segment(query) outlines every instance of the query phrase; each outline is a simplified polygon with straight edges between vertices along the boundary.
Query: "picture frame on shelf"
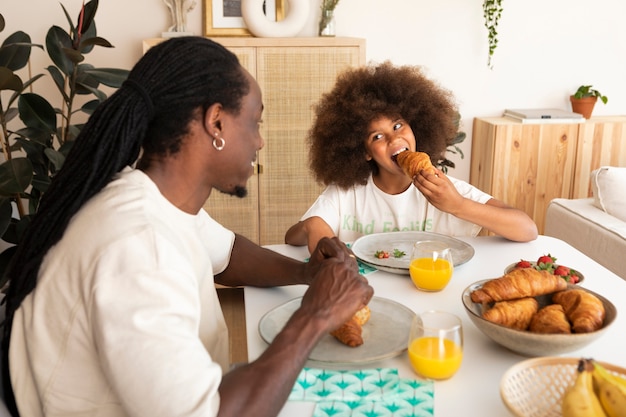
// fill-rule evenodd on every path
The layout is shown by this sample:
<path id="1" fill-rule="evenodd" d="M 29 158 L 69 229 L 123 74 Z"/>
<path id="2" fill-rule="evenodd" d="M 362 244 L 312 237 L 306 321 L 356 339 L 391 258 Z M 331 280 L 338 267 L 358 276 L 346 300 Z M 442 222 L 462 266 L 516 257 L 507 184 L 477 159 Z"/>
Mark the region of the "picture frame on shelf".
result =
<path id="1" fill-rule="evenodd" d="M 231 36 L 252 36 L 246 26 L 241 14 L 241 0 L 203 0 L 204 14 L 204 19 L 203 23 L 204 35 L 208 37 Z M 285 10 L 285 0 L 266 0 L 264 4 L 265 10 L 265 14 L 275 21 L 281 20 L 284 16 Z"/>

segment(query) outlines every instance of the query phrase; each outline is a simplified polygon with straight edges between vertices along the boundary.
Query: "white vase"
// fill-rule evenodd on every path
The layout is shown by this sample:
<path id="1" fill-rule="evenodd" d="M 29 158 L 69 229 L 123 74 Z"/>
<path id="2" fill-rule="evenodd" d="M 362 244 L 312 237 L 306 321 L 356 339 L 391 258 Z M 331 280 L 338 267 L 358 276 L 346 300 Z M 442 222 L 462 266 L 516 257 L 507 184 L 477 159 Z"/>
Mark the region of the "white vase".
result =
<path id="1" fill-rule="evenodd" d="M 248 29 L 254 36 L 261 37 L 292 37 L 298 34 L 304 28 L 309 16 L 310 0 L 288 0 L 287 14 L 283 20 L 279 21 L 271 21 L 265 15 L 263 9 L 263 4 L 265 0 L 241 0 L 241 7 L 242 17 Z"/>

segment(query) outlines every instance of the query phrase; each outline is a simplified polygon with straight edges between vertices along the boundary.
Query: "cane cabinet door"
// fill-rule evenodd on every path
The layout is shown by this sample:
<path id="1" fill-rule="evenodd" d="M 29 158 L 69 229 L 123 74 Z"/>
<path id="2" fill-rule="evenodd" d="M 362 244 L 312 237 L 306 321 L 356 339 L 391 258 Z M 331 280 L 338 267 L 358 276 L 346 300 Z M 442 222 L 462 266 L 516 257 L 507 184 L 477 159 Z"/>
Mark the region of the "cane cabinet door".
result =
<path id="1" fill-rule="evenodd" d="M 320 98 L 322 94 L 332 88 L 339 73 L 347 68 L 365 64 L 363 39 L 343 38 L 214 38 L 234 52 L 259 83 L 263 94 L 264 110 L 261 129 L 265 142 L 264 148 L 258 153 L 258 170 L 248 183 L 249 196 L 240 200 L 235 197 L 211 195 L 205 207 L 212 216 L 227 227 L 262 245 L 283 243 L 286 230 L 299 219 L 322 191 L 323 187 L 315 181 L 308 168 L 308 150 L 306 138 L 313 121 L 313 106 Z"/>

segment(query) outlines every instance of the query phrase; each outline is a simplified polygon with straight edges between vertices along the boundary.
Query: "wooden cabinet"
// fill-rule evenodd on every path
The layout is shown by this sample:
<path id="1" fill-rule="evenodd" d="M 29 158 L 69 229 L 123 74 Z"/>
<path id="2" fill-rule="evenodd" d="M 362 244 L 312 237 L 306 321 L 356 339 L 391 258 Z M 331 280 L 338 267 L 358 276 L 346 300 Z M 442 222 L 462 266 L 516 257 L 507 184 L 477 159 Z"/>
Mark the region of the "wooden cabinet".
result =
<path id="1" fill-rule="evenodd" d="M 584 198 L 592 195 L 589 174 L 600 166 L 615 166 L 626 167 L 626 116 L 615 116 L 613 117 L 600 117 L 592 118 L 585 123 L 580 125 L 579 129 L 574 179 L 571 198 Z"/>
<path id="2" fill-rule="evenodd" d="M 583 198 L 591 195 L 589 175 L 591 171 L 603 165 L 626 166 L 626 116 L 592 118 L 581 124 L 523 124 L 504 117 L 476 118 L 473 125 L 470 183 L 505 203 L 523 210 L 532 217 L 537 224 L 540 234 L 544 231 L 545 213 L 549 202 L 554 198 Z"/>
<path id="3" fill-rule="evenodd" d="M 239 38 L 212 38 L 234 52 L 259 83 L 262 91 L 265 108 L 261 127 L 266 146 L 258 153 L 258 171 L 248 182 L 248 196 L 243 199 L 224 195 L 214 191 L 205 206 L 211 216 L 227 227 L 262 245 L 283 243 L 286 230 L 299 219 L 322 191 L 322 186 L 316 183 L 309 170 L 306 138 L 313 121 L 313 106 L 320 98 L 322 94 L 333 87 L 338 73 L 351 66 L 365 65 L 365 40 L 355 38 L 257 38 L 253 37 Z M 149 40 L 144 42 L 144 49 L 161 40 Z"/>

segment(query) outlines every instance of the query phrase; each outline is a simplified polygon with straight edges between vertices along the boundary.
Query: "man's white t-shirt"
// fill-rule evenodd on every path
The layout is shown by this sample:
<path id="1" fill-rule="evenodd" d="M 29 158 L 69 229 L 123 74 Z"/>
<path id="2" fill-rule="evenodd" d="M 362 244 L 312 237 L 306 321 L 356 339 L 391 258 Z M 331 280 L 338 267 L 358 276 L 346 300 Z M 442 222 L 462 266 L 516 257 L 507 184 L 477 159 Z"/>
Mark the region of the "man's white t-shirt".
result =
<path id="1" fill-rule="evenodd" d="M 9 354 L 11 379 L 19 411 L 22 416 L 151 416 L 216 416 L 219 406 L 218 389 L 223 371 L 228 369 L 228 334 L 212 277 L 227 268 L 235 235 L 218 224 L 203 210 L 194 216 L 181 211 L 162 196 L 154 183 L 141 171 L 127 169 L 86 204 L 72 219 L 61 241 L 48 252 L 40 270 L 37 287 L 25 299 L 15 314 Z"/>
<path id="2" fill-rule="evenodd" d="M 401 194 L 393 195 L 385 193 L 374 184 L 372 175 L 365 186 L 357 185 L 345 190 L 333 185 L 327 187 L 302 217 L 301 220 L 316 216 L 321 217 L 331 228 L 339 239 L 346 242 L 351 242 L 366 234 L 400 231 L 427 231 L 454 236 L 476 236 L 482 227 L 441 211 L 431 205 L 416 187 L 412 185 Z M 483 204 L 493 197 L 467 183 L 448 176 L 461 196 Z"/>

